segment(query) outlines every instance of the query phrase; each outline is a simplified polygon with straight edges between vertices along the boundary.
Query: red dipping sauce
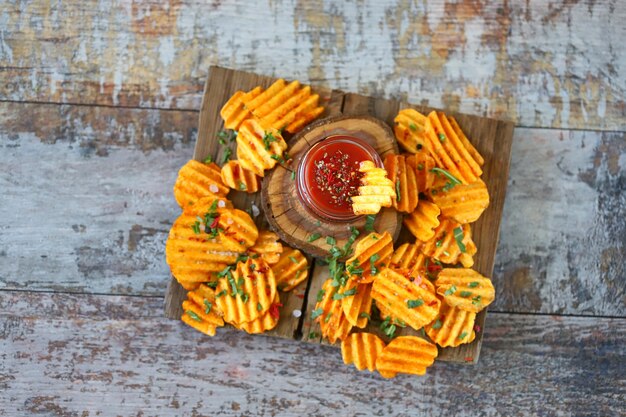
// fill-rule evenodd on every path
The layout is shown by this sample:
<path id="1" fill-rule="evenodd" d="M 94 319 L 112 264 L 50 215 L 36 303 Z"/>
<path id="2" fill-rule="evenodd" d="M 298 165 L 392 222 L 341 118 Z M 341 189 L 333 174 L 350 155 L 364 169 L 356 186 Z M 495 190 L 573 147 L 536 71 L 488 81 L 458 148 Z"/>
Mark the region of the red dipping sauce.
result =
<path id="1" fill-rule="evenodd" d="M 382 161 L 374 149 L 366 142 L 356 137 L 341 135 L 335 135 L 327 137 L 310 148 L 304 155 L 300 161 L 297 172 L 297 190 L 301 201 L 312 213 L 326 220 L 337 221 L 349 221 L 359 217 L 353 214 L 350 197 L 358 194 L 358 189 L 362 175 L 359 171 L 360 162 L 369 160 L 382 167 Z"/>

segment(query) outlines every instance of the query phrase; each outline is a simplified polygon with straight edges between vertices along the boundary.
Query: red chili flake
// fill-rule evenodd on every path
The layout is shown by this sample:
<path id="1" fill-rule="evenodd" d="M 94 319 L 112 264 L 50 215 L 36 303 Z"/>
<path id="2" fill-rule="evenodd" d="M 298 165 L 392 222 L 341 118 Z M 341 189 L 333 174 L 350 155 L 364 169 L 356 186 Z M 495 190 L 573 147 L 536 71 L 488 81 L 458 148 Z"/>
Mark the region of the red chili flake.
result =
<path id="1" fill-rule="evenodd" d="M 441 270 L 442 270 L 442 266 L 437 264 L 429 264 L 427 268 L 429 272 L 437 272 Z"/>
<path id="2" fill-rule="evenodd" d="M 255 278 L 257 277 L 253 274 L 248 274 L 247 277 L 253 280 L 257 279 Z"/>
<path id="3" fill-rule="evenodd" d="M 296 297 L 303 299 L 304 297 L 304 293 L 300 294 L 296 294 Z"/>
<path id="4" fill-rule="evenodd" d="M 315 162 L 314 176 L 315 182 L 319 190 L 329 194 L 333 203 L 337 206 L 340 207 L 350 203 L 350 197 L 357 195 L 363 173 L 358 170 L 359 166 L 358 164 L 351 165 L 347 163 L 349 156 L 340 150 L 331 155 L 325 153 L 323 157 Z"/>
<path id="5" fill-rule="evenodd" d="M 221 216 L 217 216 L 211 224 L 210 227 L 212 229 L 216 227 L 217 227 L 220 217 Z"/>
<path id="6" fill-rule="evenodd" d="M 441 320 L 439 321 L 443 321 L 441 322 L 445 321 L 445 315 L 441 315 L 439 319 Z"/>
<path id="7" fill-rule="evenodd" d="M 277 319 L 281 316 L 280 315 L 279 307 L 283 307 L 283 304 L 281 303 L 274 303 L 270 305 L 269 312 L 272 318 Z"/>
<path id="8" fill-rule="evenodd" d="M 472 357 L 466 357 L 463 359 L 467 362 L 471 362 L 475 359 Z"/>
<path id="9" fill-rule="evenodd" d="M 479 325 L 475 325 L 474 328 L 474 329 L 476 332 L 480 332 L 481 331 L 481 327 Z"/>
<path id="10" fill-rule="evenodd" d="M 435 299 L 429 303 L 428 306 L 432 306 L 437 304 L 437 299 Z"/>
<path id="11" fill-rule="evenodd" d="M 267 286 L 265 291 L 267 296 L 269 296 L 271 293 L 271 291 L 269 287 L 268 288 Z"/>

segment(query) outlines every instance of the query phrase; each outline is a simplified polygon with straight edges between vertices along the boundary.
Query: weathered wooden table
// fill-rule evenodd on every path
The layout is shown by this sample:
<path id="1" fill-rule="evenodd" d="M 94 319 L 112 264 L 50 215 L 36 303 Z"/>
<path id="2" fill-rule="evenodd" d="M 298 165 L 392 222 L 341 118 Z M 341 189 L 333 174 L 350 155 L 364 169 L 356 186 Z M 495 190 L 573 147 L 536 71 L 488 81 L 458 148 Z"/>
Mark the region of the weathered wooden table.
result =
<path id="1" fill-rule="evenodd" d="M 324 1 L 216 2 L 168 1 L 101 2 L 71 0 L 0 3 L 0 416 L 214 415 L 624 415 L 626 391 L 626 53 L 626 4 L 621 0 L 580 3 L 511 2 L 449 3 L 394 1 L 362 2 Z M 516 121 L 510 178 L 494 278 L 499 297 L 490 309 L 480 362 L 474 367 L 437 362 L 424 378 L 400 377 L 390 381 L 345 366 L 335 349 L 224 330 L 211 340 L 163 316 L 162 299 L 169 276 L 162 251 L 169 226 L 179 212 L 170 190 L 178 169 L 192 154 L 203 86 L 210 63 L 372 95 L 399 98 L 436 107 Z"/>

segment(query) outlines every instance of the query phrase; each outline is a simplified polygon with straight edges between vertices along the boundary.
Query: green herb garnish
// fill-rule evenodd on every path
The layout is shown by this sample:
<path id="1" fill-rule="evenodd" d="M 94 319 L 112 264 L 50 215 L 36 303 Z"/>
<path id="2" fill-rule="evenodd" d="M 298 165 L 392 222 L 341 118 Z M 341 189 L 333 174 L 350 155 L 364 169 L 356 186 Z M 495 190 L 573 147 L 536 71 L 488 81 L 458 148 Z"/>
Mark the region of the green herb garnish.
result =
<path id="1" fill-rule="evenodd" d="M 374 230 L 374 225 L 376 218 L 376 216 L 374 215 L 367 215 L 365 224 L 364 229 L 369 232 L 373 232 Z"/>
<path id="2" fill-rule="evenodd" d="M 317 294 L 317 298 L 316 298 L 318 302 L 321 302 L 323 299 L 325 294 L 325 290 L 321 289 L 322 290 L 319 290 Z"/>
<path id="3" fill-rule="evenodd" d="M 434 324 L 433 324 L 432 328 L 435 329 L 440 329 L 442 327 L 442 323 L 438 318 Z"/>
<path id="4" fill-rule="evenodd" d="M 480 282 L 475 281 L 468 284 L 469 289 L 470 288 L 473 288 L 478 287 L 479 283 Z"/>
<path id="5" fill-rule="evenodd" d="M 399 202 L 401 201 L 400 183 L 400 182 L 399 178 L 396 182 L 395 186 L 396 194 L 396 201 Z"/>
<path id="6" fill-rule="evenodd" d="M 445 291 L 444 295 L 448 296 L 454 294 L 457 290 L 456 286 L 452 285 L 449 289 Z"/>
<path id="7" fill-rule="evenodd" d="M 307 239 L 307 242 L 313 242 L 317 240 L 321 237 L 321 234 L 317 233 L 313 233 L 315 234 L 311 234 Z"/>
<path id="8" fill-rule="evenodd" d="M 201 322 L 202 320 L 196 313 L 190 310 L 186 310 L 186 312 L 192 319 L 196 321 Z"/>
<path id="9" fill-rule="evenodd" d="M 224 164 L 229 160 L 232 153 L 232 151 L 230 148 L 226 148 L 224 151 L 224 154 L 222 160 L 222 164 Z"/>
<path id="10" fill-rule="evenodd" d="M 203 162 L 206 164 L 209 164 L 213 162 L 213 159 L 211 155 L 210 155 L 206 157 Z"/>
<path id="11" fill-rule="evenodd" d="M 357 287 L 355 287 L 340 293 L 338 292 L 333 295 L 333 300 L 340 300 L 344 298 L 349 296 L 353 296 L 357 293 L 356 288 Z"/>
<path id="12" fill-rule="evenodd" d="M 263 139 L 263 142 L 266 150 L 270 150 L 270 144 L 273 142 L 277 142 L 278 140 L 279 139 L 275 137 L 272 132 L 265 132 Z"/>
<path id="13" fill-rule="evenodd" d="M 459 295 L 461 296 L 459 297 L 468 297 L 472 295 L 472 292 L 468 291 L 461 291 Z"/>
<path id="14" fill-rule="evenodd" d="M 422 306 L 424 303 L 425 302 L 421 299 L 416 299 L 414 300 L 407 300 L 407 304 L 408 308 L 414 308 Z"/>
<path id="15" fill-rule="evenodd" d="M 458 337 L 459 340 L 463 340 L 466 336 L 467 338 L 467 331 L 466 333 L 465 331 L 461 333 Z"/>
<path id="16" fill-rule="evenodd" d="M 261 303 L 259 301 L 257 304 L 257 311 L 262 311 L 263 309 L 263 307 Z"/>
<path id="17" fill-rule="evenodd" d="M 211 310 L 212 306 L 212 305 L 208 300 L 204 299 L 203 302 L 205 306 L 205 314 L 209 314 Z"/>
<path id="18" fill-rule="evenodd" d="M 311 319 L 313 320 L 317 318 L 322 315 L 324 311 L 323 310 L 322 308 L 320 308 L 313 310 L 311 313 Z"/>
<path id="19" fill-rule="evenodd" d="M 448 178 L 454 185 L 460 185 L 462 184 L 460 180 L 459 180 L 446 170 L 438 167 L 433 167 L 430 171 L 434 173 L 441 174 Z"/>
<path id="20" fill-rule="evenodd" d="M 409 124 L 409 128 L 414 131 L 418 130 L 417 129 L 417 125 L 416 127 L 415 123 L 411 122 Z"/>

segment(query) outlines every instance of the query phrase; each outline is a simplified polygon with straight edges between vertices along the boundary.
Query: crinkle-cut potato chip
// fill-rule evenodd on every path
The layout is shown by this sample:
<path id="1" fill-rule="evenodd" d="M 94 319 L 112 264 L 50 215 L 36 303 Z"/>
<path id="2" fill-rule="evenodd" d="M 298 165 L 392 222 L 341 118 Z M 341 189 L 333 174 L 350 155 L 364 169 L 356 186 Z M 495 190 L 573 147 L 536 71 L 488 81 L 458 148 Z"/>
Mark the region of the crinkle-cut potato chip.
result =
<path id="1" fill-rule="evenodd" d="M 260 188 L 261 185 L 259 177 L 251 171 L 243 168 L 241 166 L 237 160 L 229 160 L 221 169 L 221 177 L 224 184 L 233 189 L 250 193 L 257 192 Z"/>
<path id="2" fill-rule="evenodd" d="M 283 251 L 283 247 L 279 240 L 278 234 L 267 230 L 261 230 L 255 243 L 255 244 L 248 249 L 248 253 L 253 254 L 258 254 L 267 264 L 272 265 L 276 264 L 278 262 Z"/>
<path id="3" fill-rule="evenodd" d="M 435 359 L 438 355 L 438 349 L 435 345 L 425 340 L 415 336 L 399 336 L 391 341 L 378 355 L 376 362 L 376 368 L 383 378 L 393 378 L 399 373 L 422 375 L 426 374 L 426 368 L 433 364 Z"/>
<path id="4" fill-rule="evenodd" d="M 263 120 L 275 128 L 280 130 L 284 129 L 290 133 L 295 133 L 307 124 L 319 116 L 324 111 L 324 107 L 318 106 L 319 100 L 319 94 L 311 94 L 311 90 L 310 86 L 304 86 L 303 89 L 298 81 L 294 81 L 288 84 L 284 80 L 280 79 L 275 82 L 265 93 L 253 100 L 248 104 L 255 116 Z"/>
<path id="5" fill-rule="evenodd" d="M 221 311 L 220 311 L 215 302 L 215 293 L 213 289 L 204 284 L 199 284 L 198 288 L 187 293 L 188 300 L 198 306 L 203 312 L 203 314 L 199 316 L 203 319 L 218 326 L 223 326 L 224 324 Z M 184 304 L 182 309 L 185 309 Z"/>
<path id="6" fill-rule="evenodd" d="M 483 174 L 479 164 L 472 157 L 450 125 L 444 113 L 432 111 L 428 116 L 425 135 L 426 148 L 434 159 L 437 167 L 447 170 L 452 175 L 464 184 L 469 184 L 474 182 Z"/>
<path id="7" fill-rule="evenodd" d="M 282 306 L 278 292 L 277 291 L 275 297 L 270 307 L 271 308 L 258 318 L 249 322 L 242 323 L 236 326 L 238 329 L 243 330 L 250 334 L 259 334 L 272 329 L 275 328 L 279 321 L 280 316 L 279 311 L 279 306 Z"/>
<path id="8" fill-rule="evenodd" d="M 263 178 L 265 169 L 270 169 L 274 167 L 278 161 L 283 156 L 283 152 L 287 149 L 287 145 L 279 131 L 265 123 L 254 119 L 247 119 L 241 126 L 237 136 L 237 157 L 241 167 L 248 170 Z"/>
<path id="9" fill-rule="evenodd" d="M 215 291 L 216 295 L 215 302 L 221 312 L 225 321 L 235 325 L 253 321 L 268 311 L 276 295 L 276 284 L 273 272 L 266 262 L 259 258 L 255 259 L 249 258 L 246 262 L 237 262 L 235 270 L 225 269 L 222 273 Z"/>
<path id="10" fill-rule="evenodd" d="M 375 371 L 376 360 L 381 351 L 385 348 L 385 343 L 377 336 L 371 333 L 360 332 L 351 334 L 342 341 L 341 348 L 343 361 L 347 365 L 353 364 L 359 370 L 367 369 L 371 372 Z"/>
<path id="11" fill-rule="evenodd" d="M 377 167 L 372 161 L 362 161 L 358 170 L 365 174 L 361 179 L 361 185 L 358 189 L 358 195 L 351 198 L 353 212 L 357 215 L 370 214 L 376 214 L 380 211 L 382 207 L 391 207 L 392 203 L 392 198 L 396 196 L 394 183 L 387 177 L 386 169 Z"/>
<path id="12" fill-rule="evenodd" d="M 411 153 L 416 153 L 424 147 L 425 142 L 424 137 L 426 128 L 427 118 L 425 116 L 413 109 L 408 108 L 400 111 L 394 120 L 394 131 L 396 139 L 402 148 Z"/>
<path id="13" fill-rule="evenodd" d="M 461 129 L 457 122 L 455 118 L 451 116 L 447 116 L 447 121 L 449 122 L 451 129 L 455 132 L 462 144 L 473 159 L 482 167 L 484 164 L 484 159 L 480 153 L 476 150 L 467 137 Z"/>
<path id="14" fill-rule="evenodd" d="M 440 222 L 438 218 L 440 214 L 440 209 L 436 204 L 422 200 L 418 204 L 414 211 L 404 218 L 403 223 L 411 233 L 414 236 L 420 241 L 425 242 L 432 238 L 435 234 L 435 229 L 439 226 Z"/>
<path id="15" fill-rule="evenodd" d="M 471 343 L 475 338 L 474 324 L 476 316 L 476 312 L 470 312 L 453 307 L 448 306 L 446 302 L 442 302 L 439 314 L 435 320 L 425 327 L 425 331 L 429 338 L 438 345 L 442 347 L 455 347 L 464 344 Z"/>
<path id="16" fill-rule="evenodd" d="M 231 208 L 232 204 L 223 199 L 203 198 L 184 211 L 174 223 L 170 231 L 166 244 L 166 260 L 174 277 L 188 289 L 194 289 L 193 283 L 205 282 L 210 280 L 210 273 L 223 270 L 227 265 L 235 262 L 239 254 L 244 253 L 256 240 L 258 233 L 256 226 L 248 214 L 242 211 Z"/>
<path id="17" fill-rule="evenodd" d="M 403 244 L 394 250 L 394 251 L 389 262 L 389 267 L 395 269 L 412 269 L 418 261 L 419 256 L 424 257 L 420 250 L 422 245 L 419 241 L 413 244 L 407 243 Z"/>
<path id="18" fill-rule="evenodd" d="M 416 176 L 414 168 L 407 163 L 404 155 L 398 155 L 390 154 L 385 157 L 384 164 L 388 178 L 395 184 L 396 196 L 392 196 L 392 202 L 397 211 L 408 213 L 412 212 L 418 204 L 419 197 L 419 193 Z"/>
<path id="19" fill-rule="evenodd" d="M 202 320 L 198 320 L 196 316 L 192 317 L 185 311 L 181 317 L 181 320 L 186 324 L 195 329 L 209 336 L 215 336 L 216 332 L 216 326 L 208 322 Z"/>
<path id="20" fill-rule="evenodd" d="M 386 231 L 381 234 L 373 232 L 363 237 L 356 243 L 353 256 L 346 261 L 347 270 L 350 275 L 351 280 L 358 283 L 368 283 L 373 281 L 376 276 L 380 273 L 383 267 L 387 265 L 390 258 L 393 253 L 393 241 L 390 233 Z"/>
<path id="21" fill-rule="evenodd" d="M 220 167 L 213 163 L 207 164 L 193 160 L 190 160 L 180 169 L 174 187 L 174 195 L 176 200 L 180 207 L 184 209 L 196 203 L 199 199 L 207 197 L 218 198 L 223 198 L 228 194 L 229 189 L 222 181 Z"/>
<path id="22" fill-rule="evenodd" d="M 199 305 L 192 301 L 188 300 L 183 301 L 182 306 L 183 310 L 191 317 L 198 317 L 201 321 L 206 322 L 214 326 L 219 327 L 224 325 L 223 319 L 214 312 L 212 307 L 210 312 L 206 314 L 207 307 L 203 305 Z"/>
<path id="23" fill-rule="evenodd" d="M 459 262 L 466 268 L 470 267 L 474 264 L 473 256 L 478 251 L 472 239 L 471 225 L 467 224 L 462 225 L 450 219 L 442 218 L 439 225 L 435 230 L 434 236 L 423 245 L 422 252 L 426 255 L 447 264 L 456 264 Z"/>
<path id="24" fill-rule="evenodd" d="M 341 301 L 343 312 L 346 318 L 353 327 L 363 328 L 367 325 L 369 317 L 371 313 L 372 298 L 371 297 L 371 284 L 358 284 L 350 280 L 349 280 L 344 289 L 343 293 L 355 291 L 354 295 L 343 297 Z"/>
<path id="25" fill-rule="evenodd" d="M 490 279 L 471 269 L 465 268 L 446 268 L 441 271 L 435 284 L 437 289 L 437 293 L 442 296 L 448 305 L 468 311 L 477 313 L 489 305 L 495 298 L 495 289 Z"/>
<path id="26" fill-rule="evenodd" d="M 341 305 L 341 300 L 334 296 L 338 291 L 338 287 L 333 287 L 331 278 L 324 282 L 322 289 L 322 299 L 316 303 L 315 310 L 321 310 L 321 314 L 318 315 L 316 319 L 319 323 L 322 336 L 327 338 L 332 345 L 338 340 L 343 340 L 350 332 L 352 326 L 343 313 Z"/>
<path id="27" fill-rule="evenodd" d="M 277 263 L 271 266 L 274 273 L 278 289 L 285 292 L 289 291 L 296 287 L 299 284 L 307 279 L 308 275 L 308 262 L 306 258 L 299 250 L 284 246 L 283 250 Z"/>
<path id="28" fill-rule="evenodd" d="M 242 91 L 235 92 L 231 98 L 225 103 L 220 112 L 221 117 L 224 121 L 224 127 L 228 129 L 239 130 L 240 125 L 246 120 L 253 116 L 250 110 L 245 106 L 244 102 L 248 102 L 258 96 L 264 90 L 259 86 L 246 93 Z"/>
<path id="29" fill-rule="evenodd" d="M 490 200 L 488 191 L 484 182 L 479 179 L 471 184 L 461 184 L 450 188 L 445 185 L 446 181 L 442 178 L 438 178 L 431 189 L 427 192 L 428 198 L 440 208 L 442 214 L 446 217 L 451 218 L 462 224 L 475 222 L 489 205 Z"/>
<path id="30" fill-rule="evenodd" d="M 412 282 L 403 274 L 389 268 L 385 268 L 382 272 L 374 281 L 371 294 L 372 298 L 384 306 L 386 311 L 401 319 L 408 325 L 417 330 L 429 323 L 434 319 L 439 310 L 440 302 L 428 284 L 431 284 L 426 280 L 420 280 L 420 282 Z"/>
<path id="31" fill-rule="evenodd" d="M 424 151 L 419 151 L 416 153 L 406 157 L 406 163 L 413 168 L 416 175 L 416 179 L 418 191 L 421 193 L 425 192 L 432 187 L 436 175 L 431 171 L 435 166 L 435 160 Z"/>

